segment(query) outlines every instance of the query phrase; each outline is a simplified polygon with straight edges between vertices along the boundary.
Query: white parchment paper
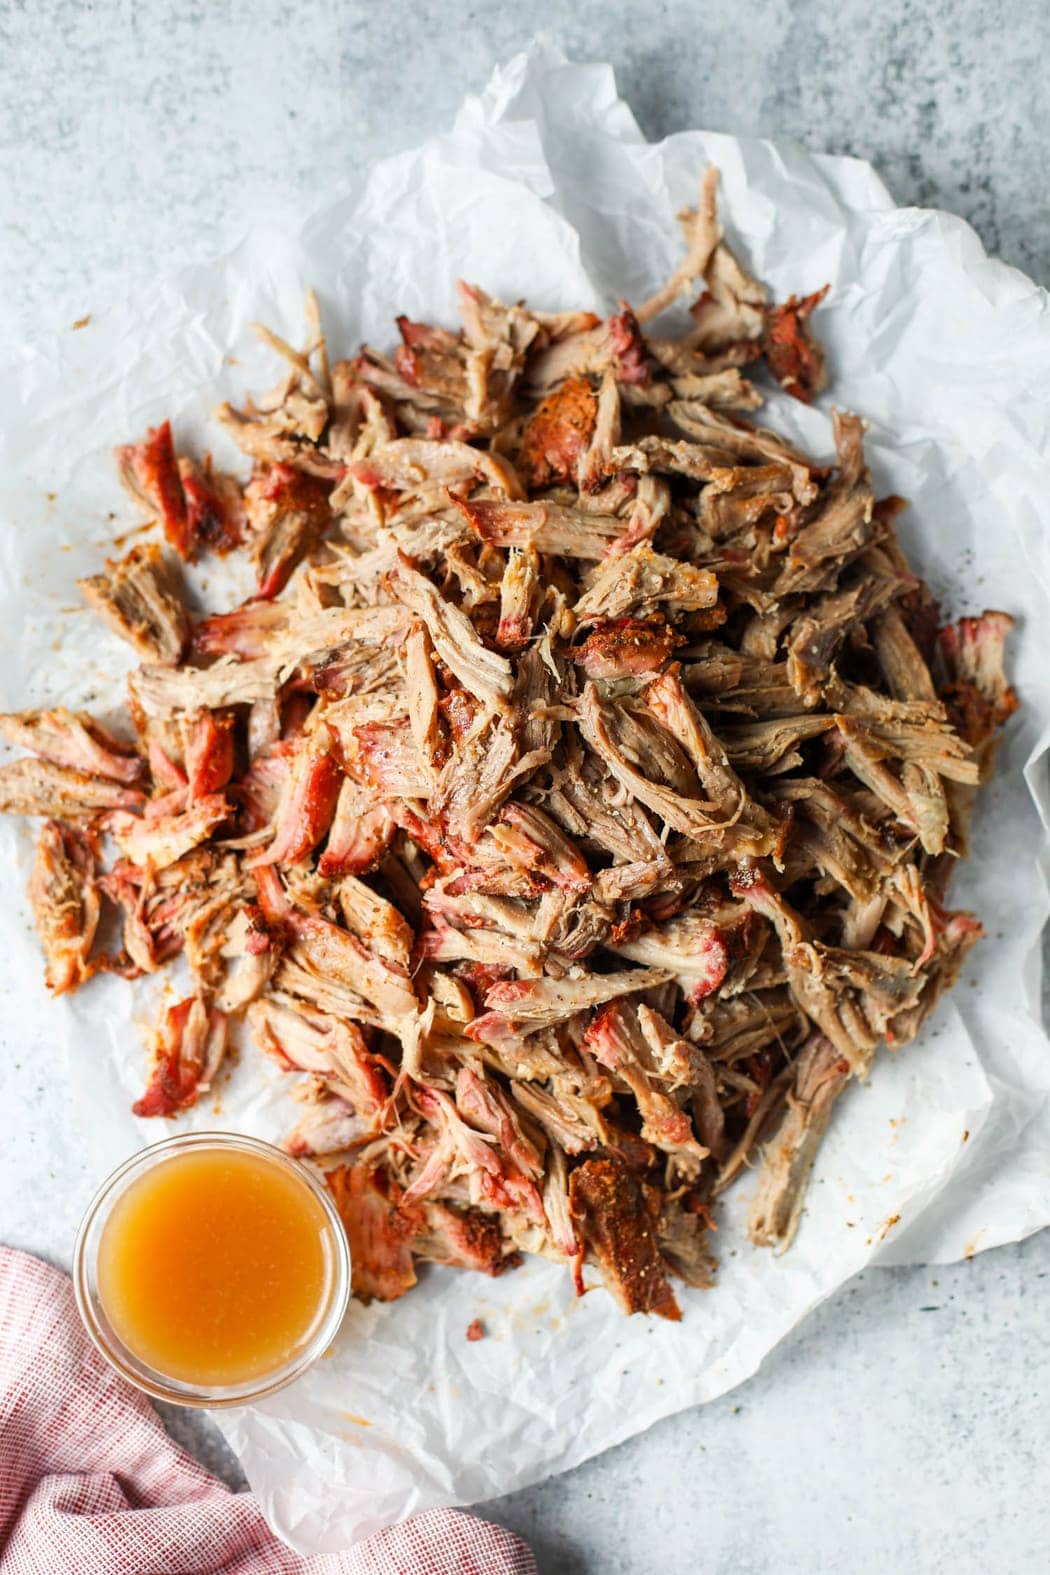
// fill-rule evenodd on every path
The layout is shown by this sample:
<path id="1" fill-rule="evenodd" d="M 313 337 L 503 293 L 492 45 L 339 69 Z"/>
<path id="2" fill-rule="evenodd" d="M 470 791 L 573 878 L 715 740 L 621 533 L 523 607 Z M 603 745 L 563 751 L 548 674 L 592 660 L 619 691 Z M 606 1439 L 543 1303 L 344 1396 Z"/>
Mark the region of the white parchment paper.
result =
<path id="1" fill-rule="evenodd" d="M 870 418 L 869 453 L 878 488 L 907 496 L 906 546 L 952 614 L 1001 606 L 1019 617 L 1010 663 L 1025 706 L 1007 729 L 997 781 L 983 796 L 971 863 L 961 871 L 952 900 L 976 908 L 988 930 L 957 990 L 916 1046 L 879 1060 L 869 1084 L 843 1099 L 821 1154 L 798 1244 L 780 1260 L 745 1243 L 746 1179 L 719 1216 L 720 1278 L 713 1292 L 682 1292 L 683 1323 L 622 1318 L 601 1290 L 575 1302 L 567 1272 L 537 1261 L 498 1281 L 432 1268 L 414 1293 L 392 1307 L 353 1308 L 335 1348 L 303 1382 L 261 1407 L 219 1416 L 275 1529 L 301 1551 L 334 1549 L 425 1506 L 491 1497 L 575 1464 L 676 1410 L 715 1396 L 746 1378 L 784 1333 L 867 1262 L 946 1261 L 1028 1233 L 1050 1221 L 1050 1047 L 1039 1022 L 1039 935 L 1048 911 L 1047 735 L 1050 730 L 1050 495 L 1047 294 L 985 253 L 966 223 L 941 213 L 899 209 L 866 163 L 697 131 L 647 145 L 605 65 L 573 66 L 542 45 L 496 74 L 483 96 L 466 101 L 451 133 L 376 167 L 362 190 L 346 191 L 320 210 L 297 239 L 258 233 L 227 258 L 168 280 L 86 326 L 19 354 L 0 379 L 0 704 L 119 704 L 127 654 L 78 604 L 75 576 L 94 571 L 130 515 L 114 479 L 109 449 L 170 414 L 180 437 L 231 458 L 204 416 L 218 401 L 273 382 L 274 366 L 247 329 L 255 318 L 297 338 L 305 283 L 317 286 L 335 351 L 391 339 L 395 312 L 454 323 L 457 275 L 542 308 L 610 308 L 621 295 L 638 300 L 665 277 L 681 253 L 674 212 L 694 199 L 700 169 L 711 160 L 722 169 L 722 212 L 731 241 L 779 297 L 832 283 L 817 325 L 828 350 L 833 398 Z M 69 1119 L 89 1131 L 100 1173 L 159 1132 L 128 1113 L 146 1072 L 140 1027 L 155 1012 L 162 987 L 98 980 L 70 1002 L 48 1002 L 21 892 L 31 843 L 25 826 L 0 822 L 2 1009 L 16 1017 L 28 1055 L 68 1050 L 74 1089 Z M 285 1080 L 249 1051 L 206 1106 L 184 1121 L 278 1136 L 294 1118 Z M 830 454 L 829 398 L 812 410 L 774 394 L 767 419 L 817 454 Z M 197 590 L 215 606 L 245 591 L 226 570 L 207 569 Z M 468 1344 L 465 1328 L 481 1316 L 489 1337 Z"/>

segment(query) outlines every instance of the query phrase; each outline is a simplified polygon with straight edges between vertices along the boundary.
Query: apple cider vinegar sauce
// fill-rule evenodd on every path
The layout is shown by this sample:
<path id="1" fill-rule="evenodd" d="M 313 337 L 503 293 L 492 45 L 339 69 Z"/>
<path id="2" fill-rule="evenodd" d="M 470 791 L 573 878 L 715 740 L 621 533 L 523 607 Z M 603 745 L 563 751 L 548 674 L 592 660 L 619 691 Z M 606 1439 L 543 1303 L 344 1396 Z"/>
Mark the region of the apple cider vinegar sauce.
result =
<path id="1" fill-rule="evenodd" d="M 350 1267 L 347 1240 L 327 1190 L 305 1166 L 267 1143 L 226 1133 L 197 1133 L 177 1136 L 143 1150 L 111 1176 L 96 1196 L 82 1225 L 75 1254 L 74 1281 L 78 1304 L 88 1332 L 103 1355 L 130 1380 L 154 1395 L 186 1405 L 243 1404 L 293 1381 L 328 1347 L 340 1323 L 349 1297 Z"/>

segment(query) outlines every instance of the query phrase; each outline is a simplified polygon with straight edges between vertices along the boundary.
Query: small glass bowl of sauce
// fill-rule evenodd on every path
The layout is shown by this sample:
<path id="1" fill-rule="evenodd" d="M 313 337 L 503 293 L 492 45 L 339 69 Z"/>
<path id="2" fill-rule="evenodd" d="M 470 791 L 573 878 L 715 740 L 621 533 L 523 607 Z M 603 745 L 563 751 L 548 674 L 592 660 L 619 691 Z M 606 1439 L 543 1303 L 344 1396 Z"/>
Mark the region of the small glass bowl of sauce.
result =
<path id="1" fill-rule="evenodd" d="M 304 1165 L 266 1142 L 226 1132 L 181 1134 L 147 1147 L 118 1168 L 97 1192 L 82 1223 L 74 1252 L 73 1279 L 78 1307 L 88 1333 L 101 1354 L 133 1384 L 158 1398 L 183 1405 L 215 1407 L 244 1404 L 271 1394 L 300 1376 L 331 1344 L 345 1313 L 350 1291 L 350 1258 L 347 1240 L 329 1192 Z"/>

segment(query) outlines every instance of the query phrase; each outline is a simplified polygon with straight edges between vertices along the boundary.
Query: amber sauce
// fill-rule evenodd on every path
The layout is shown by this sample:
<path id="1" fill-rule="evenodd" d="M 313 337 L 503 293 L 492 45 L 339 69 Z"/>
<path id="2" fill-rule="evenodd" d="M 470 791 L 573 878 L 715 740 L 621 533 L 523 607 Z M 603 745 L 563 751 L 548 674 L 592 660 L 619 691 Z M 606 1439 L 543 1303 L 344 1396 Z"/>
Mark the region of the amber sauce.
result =
<path id="1" fill-rule="evenodd" d="M 306 1182 L 277 1162 L 251 1153 L 217 1149 L 192 1151 L 166 1159 L 132 1183 L 115 1204 L 101 1234 L 97 1264 L 98 1295 L 115 1332 L 131 1351 L 161 1374 L 190 1385 L 228 1386 L 263 1377 L 291 1360 L 315 1331 L 329 1301 L 332 1272 L 328 1219 Z"/>

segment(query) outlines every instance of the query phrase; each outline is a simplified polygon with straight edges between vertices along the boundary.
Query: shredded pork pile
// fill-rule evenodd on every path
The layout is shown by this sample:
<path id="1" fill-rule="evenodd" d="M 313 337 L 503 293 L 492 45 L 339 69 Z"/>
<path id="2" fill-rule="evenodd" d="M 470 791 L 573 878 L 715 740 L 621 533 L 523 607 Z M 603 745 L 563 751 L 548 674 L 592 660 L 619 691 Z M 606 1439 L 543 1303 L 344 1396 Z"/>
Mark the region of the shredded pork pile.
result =
<path id="1" fill-rule="evenodd" d="M 755 1243 L 787 1245 L 797 1226 L 806 1179 L 838 1094 L 869 1071 L 877 1044 L 911 1040 L 981 931 L 945 900 L 998 726 L 1017 705 L 1002 672 L 1009 617 L 994 611 L 947 626 L 896 542 L 897 499 L 874 499 L 857 416 L 834 413 L 835 463 L 815 462 L 751 420 L 764 398 L 744 366 L 807 401 L 823 387 L 823 358 L 807 322 L 823 293 L 774 306 L 721 239 L 710 171 L 697 210 L 683 215 L 687 256 L 665 289 L 610 316 L 534 313 L 462 284 L 459 332 L 401 319 L 398 350 L 330 364 L 311 297 L 309 345 L 301 354 L 265 333 L 289 371 L 271 398 L 217 415 L 253 464 L 247 484 L 177 454 L 167 424 L 117 452 L 122 478 L 168 542 L 144 541 L 81 586 L 89 603 L 143 658 L 129 680 L 132 743 L 61 707 L 0 718 L 6 737 L 31 752 L 0 770 L 0 809 L 43 818 L 30 890 L 54 994 L 75 989 L 100 968 L 138 977 L 184 953 L 193 991 L 162 1013 L 139 1115 L 168 1116 L 191 1105 L 217 1076 L 234 1020 L 285 1070 L 303 1106 L 288 1147 L 323 1164 L 349 1231 L 357 1296 L 393 1300 L 415 1284 L 417 1259 L 500 1273 L 529 1251 L 597 1270 L 625 1310 L 680 1316 L 671 1278 L 708 1285 L 713 1203 L 748 1163 L 761 1162 L 749 1225 Z M 258 594 L 238 608 L 193 623 L 176 559 L 244 550 L 258 568 Z M 657 320 L 681 295 L 693 300 L 687 332 L 664 338 Z M 98 937 L 106 906 L 121 917 L 122 942 L 107 953 Z"/>

